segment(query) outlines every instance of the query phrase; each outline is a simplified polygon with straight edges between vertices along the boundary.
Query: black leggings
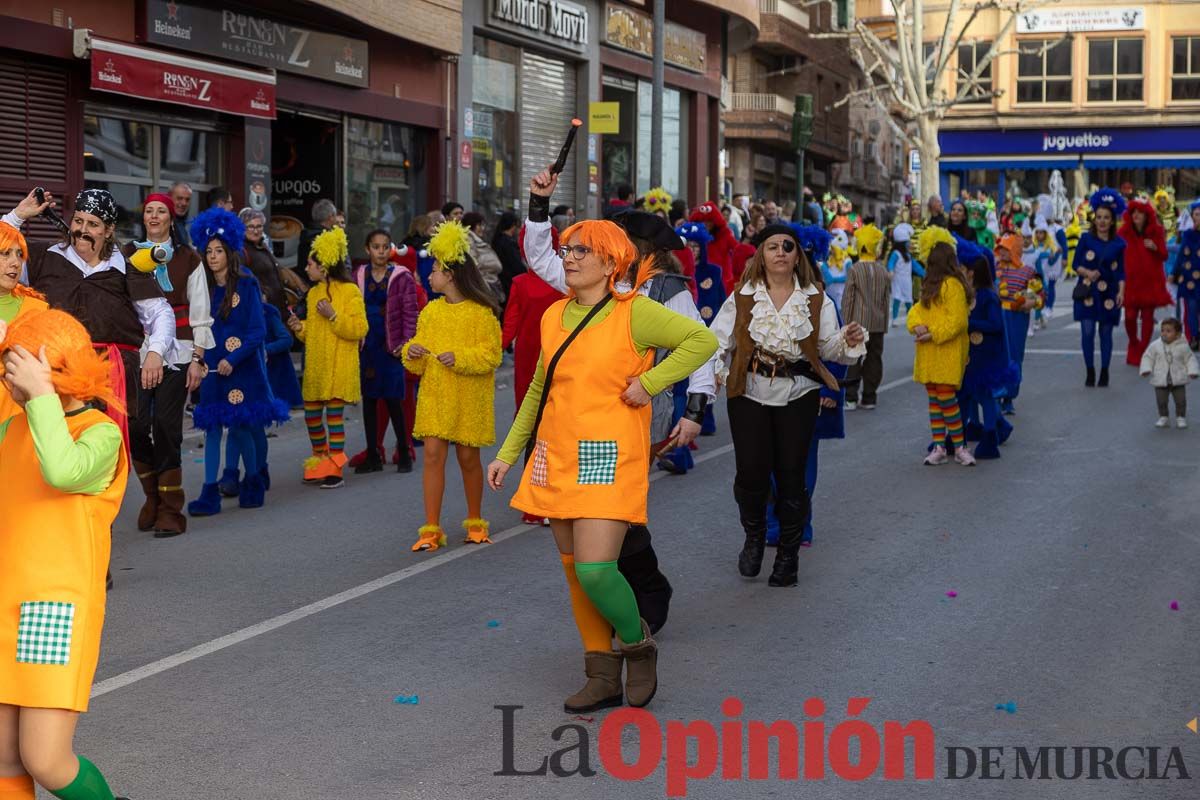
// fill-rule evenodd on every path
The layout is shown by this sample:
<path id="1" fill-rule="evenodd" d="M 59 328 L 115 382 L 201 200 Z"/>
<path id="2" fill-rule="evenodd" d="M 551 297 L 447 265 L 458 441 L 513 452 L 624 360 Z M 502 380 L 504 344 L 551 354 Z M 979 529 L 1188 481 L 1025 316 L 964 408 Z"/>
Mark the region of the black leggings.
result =
<path id="1" fill-rule="evenodd" d="M 378 431 L 378 414 L 377 410 L 378 398 L 362 397 L 364 430 L 366 435 L 368 456 L 384 457 L 377 451 Z M 383 402 L 387 405 L 388 412 L 398 443 L 402 462 L 407 460 L 408 450 L 403 405 L 403 398 L 383 398 Z"/>
<path id="2" fill-rule="evenodd" d="M 786 406 L 767 406 L 742 396 L 728 400 L 727 410 L 735 451 L 736 473 L 734 485 L 740 497 L 762 496 L 764 512 L 771 478 L 775 481 L 777 496 L 780 501 L 789 500 L 803 505 L 801 517 L 807 512 L 808 500 L 805 481 L 807 459 L 819 410 L 819 390 L 814 389 Z"/>

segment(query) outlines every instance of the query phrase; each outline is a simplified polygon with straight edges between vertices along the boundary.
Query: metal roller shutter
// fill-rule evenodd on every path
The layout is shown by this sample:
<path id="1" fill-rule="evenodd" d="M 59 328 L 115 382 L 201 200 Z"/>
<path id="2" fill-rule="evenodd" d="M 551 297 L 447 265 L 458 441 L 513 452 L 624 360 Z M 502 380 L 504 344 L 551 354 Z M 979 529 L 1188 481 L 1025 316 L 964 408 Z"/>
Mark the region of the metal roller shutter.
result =
<path id="1" fill-rule="evenodd" d="M 532 177 L 556 160 L 576 111 L 576 76 L 574 64 L 524 51 L 521 60 L 521 104 L 520 108 L 521 140 L 521 187 L 527 186 Z M 576 177 L 573 152 L 561 177 L 552 203 L 575 204 Z M 576 142 L 576 148 L 585 144 Z"/>
<path id="2" fill-rule="evenodd" d="M 71 118 L 68 112 L 69 76 L 66 70 L 5 56 L 0 58 L 0 96 L 4 97 L 5 119 L 0 128 L 0 213 L 6 213 L 37 184 L 59 197 L 59 210 L 63 210 L 63 199 L 68 190 L 68 130 Z M 41 219 L 29 222 L 24 232 L 33 239 L 56 239 L 59 231 Z"/>

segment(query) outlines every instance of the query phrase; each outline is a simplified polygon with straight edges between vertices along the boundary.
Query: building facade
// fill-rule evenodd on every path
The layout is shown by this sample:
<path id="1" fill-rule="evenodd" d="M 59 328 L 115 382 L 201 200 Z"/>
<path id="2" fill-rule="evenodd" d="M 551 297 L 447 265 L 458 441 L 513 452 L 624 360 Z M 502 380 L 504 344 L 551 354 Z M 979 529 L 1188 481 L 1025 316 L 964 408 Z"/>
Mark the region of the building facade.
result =
<path id="1" fill-rule="evenodd" d="M 996 49 L 1002 54 L 978 73 L 979 88 L 999 95 L 952 107 L 940 129 L 939 183 L 944 196 L 984 189 L 996 195 L 1029 197 L 1048 190 L 1050 175 L 1057 169 L 1064 177 L 1068 193 L 1081 198 L 1094 186 L 1127 184 L 1136 190 L 1172 186 L 1180 200 L 1200 195 L 1200 6 L 1195 0 L 1153 0 L 1127 4 L 1066 0 L 1022 13 Z M 951 57 L 944 84 L 935 88 L 952 97 L 975 72 L 1008 17 L 991 8 L 978 15 Z M 931 37 L 946 28 L 946 5 L 927 3 L 924 27 Z M 859 1 L 860 14 L 880 3 Z M 960 28 L 970 14 L 960 13 L 955 28 Z"/>
<path id="2" fill-rule="evenodd" d="M 584 121 L 555 199 L 596 217 L 617 186 L 627 184 L 640 196 L 649 189 L 652 86 L 652 24 L 647 3 L 610 0 L 531 0 L 466 0 L 463 5 L 462 50 L 457 82 L 458 108 L 454 154 L 454 185 L 460 202 L 493 218 L 504 210 L 522 211 L 530 178 L 555 161 L 574 117 Z M 758 6 L 751 0 L 700 2 L 677 0 L 666 8 L 663 182 L 669 192 L 694 204 L 713 196 L 719 188 L 720 104 L 724 55 L 731 47 L 747 46 L 757 34 Z"/>
<path id="3" fill-rule="evenodd" d="M 798 197 L 798 154 L 792 146 L 792 129 L 796 95 L 809 93 L 813 98 L 813 138 L 805 150 L 802 184 L 810 186 L 818 197 L 824 192 L 836 190 L 835 164 L 849 160 L 849 108 L 833 106 L 849 90 L 855 69 L 846 53 L 844 40 L 815 38 L 812 34 L 831 30 L 835 10 L 828 4 L 811 4 L 786 0 L 759 0 L 761 31 L 753 48 L 730 56 L 727 71 L 731 92 L 725 118 L 726 189 L 733 194 L 747 193 L 756 198 L 784 201 Z"/>
<path id="4" fill-rule="evenodd" d="M 834 183 L 838 193 L 850 200 L 859 214 L 873 216 L 882 227 L 894 219 L 901 203 L 911 193 L 912 188 L 907 181 L 907 145 L 887 117 L 887 112 L 874 102 L 849 102 L 849 160 L 834 165 Z M 851 83 L 851 90 L 857 89 L 859 79 Z"/>
<path id="5" fill-rule="evenodd" d="M 68 198 L 85 185 L 109 188 L 120 206 L 119 235 L 129 237 L 139 233 L 141 200 L 146 194 L 185 180 L 194 188 L 192 214 L 202 209 L 204 191 L 219 185 L 231 189 L 236 207 L 255 206 L 271 216 L 272 239 L 284 263 L 294 263 L 301 229 L 310 224 L 311 204 L 325 196 L 344 211 L 352 249 L 371 228 L 383 226 L 402 239 L 413 216 L 441 203 L 447 183 L 446 161 L 455 57 L 460 47 L 461 15 L 450 4 L 421 0 L 366 4 L 337 0 L 261 0 L 250 6 L 200 0 L 58 0 L 53 7 L 4 3 L 5 46 L 0 50 L 0 72 L 10 103 L 20 110 L 5 125 L 13 135 L 0 138 L 0 206 L 9 207 L 35 184 Z"/>

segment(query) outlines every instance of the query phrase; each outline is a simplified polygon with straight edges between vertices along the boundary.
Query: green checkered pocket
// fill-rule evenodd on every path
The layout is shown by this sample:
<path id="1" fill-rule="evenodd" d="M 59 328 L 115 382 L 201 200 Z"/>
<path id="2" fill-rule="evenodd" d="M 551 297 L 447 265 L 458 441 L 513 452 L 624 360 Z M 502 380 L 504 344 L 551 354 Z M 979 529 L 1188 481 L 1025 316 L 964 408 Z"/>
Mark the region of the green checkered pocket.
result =
<path id="1" fill-rule="evenodd" d="M 69 661 L 75 606 L 71 603 L 47 601 L 21 602 L 18 632 L 16 661 L 20 663 L 51 665 L 67 665 Z"/>
<path id="2" fill-rule="evenodd" d="M 601 441 L 581 440 L 578 443 L 578 485 L 597 485 L 614 484 L 618 452 L 616 440 Z"/>

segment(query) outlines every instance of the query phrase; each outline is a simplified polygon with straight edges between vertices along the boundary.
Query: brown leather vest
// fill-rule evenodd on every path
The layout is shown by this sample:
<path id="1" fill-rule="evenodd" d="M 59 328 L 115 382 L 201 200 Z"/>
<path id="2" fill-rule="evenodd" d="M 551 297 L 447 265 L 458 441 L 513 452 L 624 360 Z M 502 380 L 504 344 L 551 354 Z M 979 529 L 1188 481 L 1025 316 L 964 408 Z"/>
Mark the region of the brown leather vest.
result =
<path id="1" fill-rule="evenodd" d="M 755 349 L 755 345 L 748 329 L 755 300 L 753 295 L 742 294 L 740 289 L 735 289 L 735 305 L 736 313 L 733 331 L 733 347 L 730 367 L 726 384 L 726 398 L 734 398 L 744 395 L 750 361 Z"/>

